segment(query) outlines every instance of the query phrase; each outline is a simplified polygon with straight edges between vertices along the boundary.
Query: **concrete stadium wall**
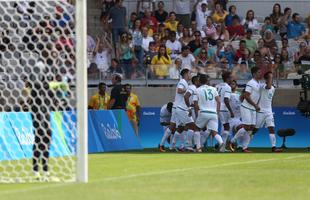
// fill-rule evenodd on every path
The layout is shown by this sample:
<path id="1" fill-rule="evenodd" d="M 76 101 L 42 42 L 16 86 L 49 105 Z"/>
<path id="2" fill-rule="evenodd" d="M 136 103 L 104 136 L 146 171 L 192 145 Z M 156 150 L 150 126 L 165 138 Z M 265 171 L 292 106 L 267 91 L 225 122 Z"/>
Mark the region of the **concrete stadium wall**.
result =
<path id="1" fill-rule="evenodd" d="M 137 88 L 133 88 L 133 92 L 137 94 L 139 98 L 142 107 L 159 107 L 163 105 L 169 101 L 173 101 L 175 93 L 175 88 L 171 87 L 135 87 Z M 295 107 L 297 104 L 299 100 L 299 89 L 277 89 L 275 95 L 273 105 L 276 106 L 290 106 Z M 88 95 L 89 97 L 94 94 L 98 90 L 95 88 L 89 88 L 88 92 L 90 93 Z"/>

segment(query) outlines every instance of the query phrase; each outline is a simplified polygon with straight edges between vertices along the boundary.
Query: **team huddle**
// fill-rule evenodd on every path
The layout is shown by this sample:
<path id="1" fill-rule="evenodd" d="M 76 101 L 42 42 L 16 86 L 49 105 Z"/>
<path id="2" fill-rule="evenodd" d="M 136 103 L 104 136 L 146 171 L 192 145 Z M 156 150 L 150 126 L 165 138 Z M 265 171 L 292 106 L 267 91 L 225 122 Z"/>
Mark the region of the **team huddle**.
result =
<path id="1" fill-rule="evenodd" d="M 268 128 L 272 152 L 281 152 L 281 149 L 276 148 L 275 126 L 272 108 L 272 101 L 275 91 L 273 84 L 273 76 L 272 72 L 267 72 L 262 76 L 260 68 L 255 67 L 251 69 L 252 79 L 247 83 L 245 88 L 241 93 L 237 91 L 237 82 L 233 80 L 231 72 L 224 72 L 222 75 L 223 82 L 214 87 L 210 85 L 208 76 L 204 74 L 200 74 L 191 78 L 191 72 L 187 69 L 181 70 L 181 80 L 178 82 L 174 102 L 169 102 L 161 108 L 160 115 L 160 122 L 164 129 L 164 133 L 158 149 L 162 152 L 166 152 L 164 144 L 168 141 L 170 151 L 181 151 L 202 152 L 208 137 L 211 136 L 218 142 L 215 146 L 218 152 L 233 152 L 239 150 L 246 153 L 251 152 L 248 147 L 253 136 L 259 129 L 264 127 Z M 191 85 L 188 84 L 191 79 Z M 221 127 L 219 133 L 219 124 Z M 263 77 L 264 81 L 260 81 Z"/>

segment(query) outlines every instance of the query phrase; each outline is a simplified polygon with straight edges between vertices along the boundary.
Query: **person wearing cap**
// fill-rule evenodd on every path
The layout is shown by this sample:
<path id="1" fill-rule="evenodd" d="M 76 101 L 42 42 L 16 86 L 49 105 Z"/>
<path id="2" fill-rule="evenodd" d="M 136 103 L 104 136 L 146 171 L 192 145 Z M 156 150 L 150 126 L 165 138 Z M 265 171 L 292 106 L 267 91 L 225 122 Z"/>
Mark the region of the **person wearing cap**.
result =
<path id="1" fill-rule="evenodd" d="M 111 91 L 110 100 L 109 104 L 108 109 L 126 109 L 126 105 L 128 97 L 128 95 L 124 87 L 121 83 L 122 78 L 120 74 L 114 74 L 112 77 L 112 83 L 113 87 Z"/>

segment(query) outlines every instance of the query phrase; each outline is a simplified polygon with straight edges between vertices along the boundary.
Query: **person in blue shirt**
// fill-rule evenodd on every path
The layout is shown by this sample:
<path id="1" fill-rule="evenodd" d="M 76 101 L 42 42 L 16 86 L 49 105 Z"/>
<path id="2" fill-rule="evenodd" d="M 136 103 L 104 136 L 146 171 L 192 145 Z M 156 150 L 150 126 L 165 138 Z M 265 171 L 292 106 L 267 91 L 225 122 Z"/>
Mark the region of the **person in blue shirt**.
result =
<path id="1" fill-rule="evenodd" d="M 241 19 L 237 14 L 236 10 L 236 6 L 235 5 L 231 5 L 229 8 L 229 14 L 226 16 L 225 21 L 225 25 L 227 26 L 231 26 L 233 23 L 233 18 L 234 16 L 238 16 L 239 18 L 239 22 L 241 22 L 240 19 Z"/>
<path id="2" fill-rule="evenodd" d="M 294 13 L 292 17 L 293 20 L 289 22 L 288 21 L 287 28 L 287 38 L 289 39 L 293 39 L 297 40 L 305 38 L 306 34 L 306 30 L 304 25 L 301 22 L 300 15 L 298 13 Z"/>

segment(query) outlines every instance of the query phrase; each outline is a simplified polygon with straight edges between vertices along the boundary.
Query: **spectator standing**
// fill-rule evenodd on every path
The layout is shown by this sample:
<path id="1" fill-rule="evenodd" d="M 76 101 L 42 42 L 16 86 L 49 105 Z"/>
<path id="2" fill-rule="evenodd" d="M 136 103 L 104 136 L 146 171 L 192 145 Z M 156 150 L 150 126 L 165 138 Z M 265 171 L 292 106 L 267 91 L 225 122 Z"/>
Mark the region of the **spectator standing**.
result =
<path id="1" fill-rule="evenodd" d="M 282 38 L 286 37 L 287 33 L 287 25 L 291 20 L 291 15 L 292 11 L 291 8 L 287 7 L 284 9 L 284 13 L 283 16 L 279 18 L 278 23 L 279 33 Z"/>
<path id="2" fill-rule="evenodd" d="M 174 12 L 170 12 L 169 15 L 169 17 L 165 23 L 165 27 L 171 31 L 177 31 L 177 27 L 179 22 L 176 17 L 176 13 Z"/>
<path id="3" fill-rule="evenodd" d="M 229 12 L 225 19 L 225 24 L 227 27 L 232 25 L 233 23 L 233 17 L 236 16 L 240 19 L 239 20 L 241 19 L 240 18 L 237 14 L 237 10 L 235 5 L 231 5 L 229 8 Z M 240 20 L 239 22 L 240 24 Z"/>
<path id="4" fill-rule="evenodd" d="M 208 10 L 208 6 L 206 2 L 202 2 L 201 4 L 199 3 L 196 4 L 196 16 L 197 30 L 200 30 L 201 31 L 206 24 L 207 18 L 207 17 L 211 15 L 211 11 Z"/>
<path id="5" fill-rule="evenodd" d="M 142 65 L 144 60 L 144 51 L 142 47 L 143 43 L 143 39 L 141 27 L 141 21 L 142 20 L 138 19 L 134 22 L 134 28 L 132 34 L 132 42 L 134 50 L 135 56 L 138 60 L 140 65 Z"/>
<path id="6" fill-rule="evenodd" d="M 149 10 L 152 14 L 155 10 L 155 1 L 151 0 L 138 0 L 137 3 L 137 11 L 136 11 L 138 15 L 138 18 L 143 18 L 145 13 L 144 12 L 145 10 Z"/>
<path id="7" fill-rule="evenodd" d="M 126 109 L 129 121 L 130 121 L 135 132 L 136 136 L 138 136 L 138 125 L 140 120 L 141 110 L 140 106 L 140 102 L 137 95 L 132 92 L 132 85 L 128 84 L 126 84 L 125 87 L 126 92 L 128 96 L 128 99 L 126 105 Z"/>
<path id="8" fill-rule="evenodd" d="M 174 10 L 176 14 L 178 21 L 181 21 L 184 26 L 184 27 L 189 28 L 190 26 L 190 22 L 191 8 L 190 1 L 188 0 L 174 0 L 174 4 L 175 6 Z"/>
<path id="9" fill-rule="evenodd" d="M 106 26 L 108 18 L 107 18 L 111 8 L 115 5 L 115 4 L 114 0 L 102 0 L 101 3 L 102 4 L 101 13 L 100 19 L 104 26 Z"/>
<path id="10" fill-rule="evenodd" d="M 101 74 L 102 72 L 103 76 L 104 78 L 106 75 L 106 73 L 109 67 L 109 59 L 110 57 L 111 49 L 110 49 L 106 47 L 104 42 L 98 37 L 97 39 L 97 43 L 95 49 L 93 53 L 95 63 Z"/>
<path id="11" fill-rule="evenodd" d="M 279 19 L 283 16 L 283 14 L 281 10 L 281 5 L 277 3 L 275 3 L 273 7 L 272 13 L 270 14 L 270 18 L 272 26 L 273 26 L 276 33 L 277 33 L 279 29 L 278 24 Z"/>
<path id="12" fill-rule="evenodd" d="M 216 3 L 215 6 L 215 10 L 212 16 L 212 18 L 215 23 L 220 23 L 224 22 L 227 15 L 228 15 L 227 11 L 225 11 L 220 3 Z"/>
<path id="13" fill-rule="evenodd" d="M 259 25 L 257 19 L 255 18 L 254 11 L 252 10 L 248 10 L 246 14 L 246 18 L 242 20 L 242 23 L 241 23 L 244 27 L 246 29 L 252 29 L 253 31 L 257 31 L 259 29 Z"/>
<path id="14" fill-rule="evenodd" d="M 112 37 L 114 47 L 116 47 L 116 43 L 120 42 L 119 41 L 119 37 L 123 32 L 127 31 L 127 13 L 126 8 L 122 5 L 123 1 L 124 0 L 115 0 L 115 4 L 110 10 L 108 17 L 111 21 Z"/>
<path id="15" fill-rule="evenodd" d="M 125 87 L 121 84 L 122 78 L 120 74 L 114 74 L 112 77 L 112 83 L 113 87 L 111 91 L 110 100 L 109 104 L 108 109 L 126 109 L 126 105 L 128 97 L 128 95 L 126 91 L 125 92 Z"/>
<path id="16" fill-rule="evenodd" d="M 124 69 L 126 79 L 131 77 L 131 65 L 132 61 L 134 58 L 134 53 L 129 41 L 128 35 L 127 33 L 124 33 L 121 35 L 121 39 L 120 44 L 118 50 L 118 56 L 123 69 Z"/>
<path id="17" fill-rule="evenodd" d="M 156 10 L 154 15 L 158 22 L 159 23 L 163 23 L 167 20 L 168 16 L 168 12 L 164 10 L 164 3 L 163 1 L 159 1 L 157 5 L 158 9 Z"/>
<path id="18" fill-rule="evenodd" d="M 107 110 L 109 104 L 110 98 L 110 97 L 106 92 L 106 84 L 102 82 L 98 84 L 98 92 L 94 95 L 91 98 L 89 102 L 88 109 L 103 110 Z"/>

